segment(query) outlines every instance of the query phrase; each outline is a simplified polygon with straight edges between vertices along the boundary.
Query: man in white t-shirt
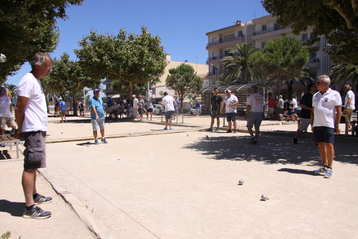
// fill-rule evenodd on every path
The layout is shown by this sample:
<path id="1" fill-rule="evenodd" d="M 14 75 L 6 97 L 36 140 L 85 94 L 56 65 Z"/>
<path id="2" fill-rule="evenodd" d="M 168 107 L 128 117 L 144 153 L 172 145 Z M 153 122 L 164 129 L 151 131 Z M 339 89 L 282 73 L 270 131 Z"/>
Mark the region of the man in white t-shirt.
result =
<path id="1" fill-rule="evenodd" d="M 236 122 L 237 106 L 239 102 L 236 96 L 234 95 L 232 95 L 231 90 L 225 90 L 226 96 L 224 100 L 224 105 L 225 113 L 226 115 L 229 128 L 227 132 L 225 133 L 232 133 L 230 132 L 236 133 L 236 126 L 237 126 Z M 232 130 L 232 123 L 234 127 L 234 128 L 233 132 Z"/>
<path id="2" fill-rule="evenodd" d="M 291 98 L 291 102 L 290 103 L 292 107 L 292 117 L 293 121 L 297 120 L 298 118 L 297 112 L 297 108 L 298 106 L 297 101 L 294 94 L 293 96 L 292 94 Z"/>
<path id="3" fill-rule="evenodd" d="M 13 119 L 12 110 L 12 103 L 8 95 L 6 95 L 7 91 L 5 87 L 0 87 L 0 135 L 4 135 L 5 133 L 5 128 L 6 124 L 7 126 L 12 128 L 11 134 L 15 134 L 16 130 L 16 125 Z M 6 145 L 0 145 L 3 147 Z"/>
<path id="4" fill-rule="evenodd" d="M 263 96 L 261 94 L 257 93 L 258 91 L 257 87 L 258 86 L 254 85 L 250 87 L 251 94 L 248 99 L 247 104 L 247 109 L 246 113 L 245 118 L 247 118 L 247 126 L 249 133 L 251 137 L 249 144 L 258 144 L 259 133 L 259 129 L 262 121 L 264 117 L 264 105 L 265 105 Z M 254 124 L 255 126 L 255 136 L 254 136 L 252 128 Z"/>
<path id="5" fill-rule="evenodd" d="M 344 89 L 346 93 L 345 102 L 345 108 L 343 114 L 344 117 L 346 122 L 349 122 L 349 126 L 348 130 L 352 130 L 352 125 L 351 121 L 352 121 L 353 112 L 355 109 L 355 95 L 350 85 L 346 85 L 345 84 Z"/>
<path id="6" fill-rule="evenodd" d="M 164 130 L 167 130 L 168 128 L 168 123 L 169 125 L 169 130 L 173 130 L 172 126 L 172 122 L 173 116 L 175 111 L 178 107 L 176 102 L 175 99 L 166 92 L 164 92 L 164 97 L 162 100 L 161 105 L 165 108 L 165 112 L 166 124 Z"/>
<path id="7" fill-rule="evenodd" d="M 24 151 L 24 169 L 22 177 L 22 184 L 25 196 L 26 206 L 23 216 L 25 218 L 43 219 L 51 217 L 51 212 L 43 210 L 35 204 L 48 203 L 52 201 L 52 197 L 45 197 L 37 193 L 36 188 L 36 177 L 37 169 L 46 167 L 46 150 L 47 114 L 46 100 L 40 80 L 43 76 L 48 76 L 52 69 L 52 61 L 49 55 L 42 53 L 36 53 L 30 63 L 33 70 L 29 73 L 28 73 L 21 79 L 17 89 L 18 101 L 15 110 L 16 121 L 18 125 L 18 128 L 15 137 L 20 139 L 24 138 L 25 142 L 24 145 L 26 148 Z"/>
<path id="8" fill-rule="evenodd" d="M 136 99 L 136 95 L 132 95 L 133 103 L 132 102 L 133 110 L 133 116 L 135 121 L 138 121 L 139 119 L 138 104 L 139 102 L 137 98 Z"/>
<path id="9" fill-rule="evenodd" d="M 314 94 L 312 101 L 311 120 L 311 124 L 314 137 L 314 141 L 318 144 L 319 148 L 320 155 L 322 160 L 322 167 L 321 167 L 313 172 L 318 173 L 325 173 L 325 178 L 331 178 L 333 174 L 332 167 L 334 155 L 334 134 L 340 134 L 339 126 L 341 115 L 341 109 L 342 101 L 340 93 L 336 91 L 329 88 L 330 82 L 330 78 L 326 75 L 319 76 L 316 84 L 318 92 Z"/>

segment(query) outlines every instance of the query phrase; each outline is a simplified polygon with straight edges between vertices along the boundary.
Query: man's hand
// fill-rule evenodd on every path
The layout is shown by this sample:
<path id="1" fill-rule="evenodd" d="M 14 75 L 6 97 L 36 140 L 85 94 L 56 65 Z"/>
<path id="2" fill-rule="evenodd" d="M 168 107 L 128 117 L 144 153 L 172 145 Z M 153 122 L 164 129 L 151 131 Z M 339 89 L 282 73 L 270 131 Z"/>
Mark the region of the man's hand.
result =
<path id="1" fill-rule="evenodd" d="M 340 134 L 340 129 L 337 127 L 335 127 L 334 132 L 336 134 Z"/>
<path id="2" fill-rule="evenodd" d="M 21 130 L 20 132 L 19 129 L 17 129 L 16 133 L 14 135 L 15 138 L 18 139 L 22 139 L 23 137 Z"/>

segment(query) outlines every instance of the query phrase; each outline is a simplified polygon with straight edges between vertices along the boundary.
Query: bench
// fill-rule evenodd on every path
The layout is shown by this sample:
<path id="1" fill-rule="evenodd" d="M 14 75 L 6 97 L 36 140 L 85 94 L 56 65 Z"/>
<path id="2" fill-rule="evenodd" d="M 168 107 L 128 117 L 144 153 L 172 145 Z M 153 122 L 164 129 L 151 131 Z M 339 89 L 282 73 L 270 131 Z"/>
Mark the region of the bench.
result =
<path id="1" fill-rule="evenodd" d="M 16 158 L 19 158 L 19 149 L 20 151 L 19 146 L 20 140 L 8 134 L 9 135 L 0 135 L 0 144 L 10 144 L 10 150 L 12 150 L 12 145 L 13 143 L 16 147 Z"/>

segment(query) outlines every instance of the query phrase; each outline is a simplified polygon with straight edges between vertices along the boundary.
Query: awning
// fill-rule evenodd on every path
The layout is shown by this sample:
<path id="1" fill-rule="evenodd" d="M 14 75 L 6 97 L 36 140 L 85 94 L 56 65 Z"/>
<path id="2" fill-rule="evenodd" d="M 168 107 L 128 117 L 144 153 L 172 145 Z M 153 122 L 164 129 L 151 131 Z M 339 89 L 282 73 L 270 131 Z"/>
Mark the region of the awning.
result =
<path id="1" fill-rule="evenodd" d="M 116 94 L 116 95 L 111 96 L 112 99 L 120 98 L 120 94 Z"/>

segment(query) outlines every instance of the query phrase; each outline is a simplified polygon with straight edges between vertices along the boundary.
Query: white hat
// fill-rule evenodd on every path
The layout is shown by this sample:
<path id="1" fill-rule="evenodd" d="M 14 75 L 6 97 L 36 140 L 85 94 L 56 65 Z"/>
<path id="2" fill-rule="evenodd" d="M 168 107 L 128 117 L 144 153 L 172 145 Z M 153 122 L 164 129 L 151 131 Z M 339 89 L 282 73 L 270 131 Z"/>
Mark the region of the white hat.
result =
<path id="1" fill-rule="evenodd" d="M 136 95 L 132 95 L 132 97 L 136 97 Z"/>

